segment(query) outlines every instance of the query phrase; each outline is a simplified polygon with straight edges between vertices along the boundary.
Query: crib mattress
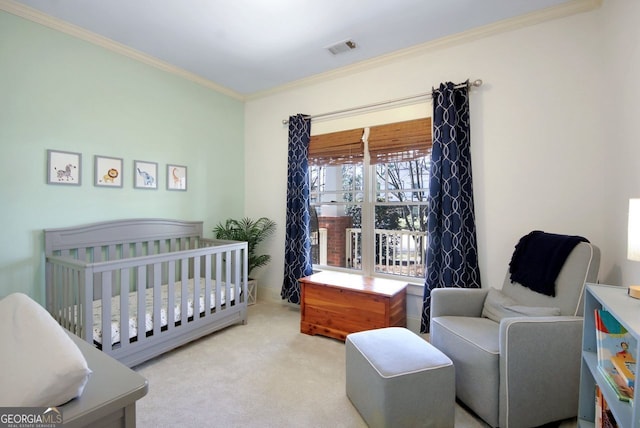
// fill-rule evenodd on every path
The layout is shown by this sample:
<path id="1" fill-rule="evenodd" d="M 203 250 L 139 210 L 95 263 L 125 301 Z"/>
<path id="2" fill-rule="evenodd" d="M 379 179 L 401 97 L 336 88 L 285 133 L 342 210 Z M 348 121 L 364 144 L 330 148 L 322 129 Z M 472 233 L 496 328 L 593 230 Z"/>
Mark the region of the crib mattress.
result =
<path id="1" fill-rule="evenodd" d="M 121 338 L 120 325 L 120 296 L 114 296 L 111 302 L 111 344 L 114 345 L 120 342 Z M 129 340 L 138 336 L 138 316 L 137 292 L 131 292 L 129 296 L 129 318 L 128 322 L 129 328 Z M 93 339 L 96 344 L 102 345 L 103 341 L 102 320 L 102 309 L 101 300 L 96 300 L 93 305 L 94 320 L 93 325 Z M 154 289 L 150 288 L 145 291 L 146 302 L 145 325 L 145 332 L 152 332 L 154 324 L 153 312 L 153 297 Z M 160 325 L 166 328 L 168 320 L 168 285 L 162 285 L 160 288 L 161 296 Z M 182 316 L 181 312 L 182 308 L 181 302 L 182 284 L 178 280 L 174 285 L 174 322 L 179 322 Z M 194 280 L 190 279 L 188 285 L 188 294 L 187 317 L 192 317 L 194 313 Z M 198 311 L 201 314 L 205 312 L 204 279 L 201 279 L 200 284 Z M 210 310 L 215 308 L 216 290 L 215 280 L 212 284 L 208 308 Z M 220 306 L 226 303 L 226 286 L 222 282 Z M 234 300 L 234 287 L 230 286 L 230 299 Z"/>

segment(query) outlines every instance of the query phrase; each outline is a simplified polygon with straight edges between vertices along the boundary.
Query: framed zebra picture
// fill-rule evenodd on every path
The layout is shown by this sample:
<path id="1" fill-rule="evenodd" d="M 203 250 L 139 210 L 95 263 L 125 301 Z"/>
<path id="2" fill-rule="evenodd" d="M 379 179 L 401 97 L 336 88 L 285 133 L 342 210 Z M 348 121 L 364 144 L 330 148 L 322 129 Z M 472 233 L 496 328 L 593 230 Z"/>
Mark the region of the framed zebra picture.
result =
<path id="1" fill-rule="evenodd" d="M 81 186 L 81 159 L 82 155 L 79 153 L 55 150 L 47 150 L 47 184 L 74 185 Z"/>

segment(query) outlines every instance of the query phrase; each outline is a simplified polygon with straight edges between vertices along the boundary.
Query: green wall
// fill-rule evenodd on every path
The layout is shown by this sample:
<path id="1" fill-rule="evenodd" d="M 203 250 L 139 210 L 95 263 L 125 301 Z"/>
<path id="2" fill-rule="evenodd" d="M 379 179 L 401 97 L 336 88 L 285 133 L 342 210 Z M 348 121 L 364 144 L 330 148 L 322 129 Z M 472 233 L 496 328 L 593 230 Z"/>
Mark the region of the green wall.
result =
<path id="1" fill-rule="evenodd" d="M 44 280 L 43 229 L 68 226 L 112 219 L 144 217 L 204 220 L 206 236 L 211 236 L 211 230 L 218 221 L 243 214 L 244 170 L 243 103 L 223 94 L 46 27 L 0 11 L 0 228 L 0 297 L 16 291 L 24 292 L 40 302 L 44 302 Z M 82 186 L 50 185 L 46 183 L 47 149 L 82 153 Z M 94 155 L 123 158 L 123 188 L 94 187 Z M 159 185 L 157 190 L 133 189 L 133 160 L 158 162 Z M 188 166 L 188 191 L 166 191 L 165 170 L 168 163 Z"/>

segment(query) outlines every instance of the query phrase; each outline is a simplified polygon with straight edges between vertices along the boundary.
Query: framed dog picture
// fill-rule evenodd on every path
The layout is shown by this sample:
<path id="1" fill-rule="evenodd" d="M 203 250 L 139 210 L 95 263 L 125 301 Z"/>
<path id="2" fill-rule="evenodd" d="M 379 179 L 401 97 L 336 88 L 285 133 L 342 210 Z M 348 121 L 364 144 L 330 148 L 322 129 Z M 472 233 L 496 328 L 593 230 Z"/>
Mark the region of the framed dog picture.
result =
<path id="1" fill-rule="evenodd" d="M 95 155 L 95 165 L 94 169 L 95 173 L 94 182 L 94 186 L 105 187 L 117 187 L 121 188 L 123 185 L 122 177 L 123 173 L 123 162 L 122 158 L 108 157 Z"/>

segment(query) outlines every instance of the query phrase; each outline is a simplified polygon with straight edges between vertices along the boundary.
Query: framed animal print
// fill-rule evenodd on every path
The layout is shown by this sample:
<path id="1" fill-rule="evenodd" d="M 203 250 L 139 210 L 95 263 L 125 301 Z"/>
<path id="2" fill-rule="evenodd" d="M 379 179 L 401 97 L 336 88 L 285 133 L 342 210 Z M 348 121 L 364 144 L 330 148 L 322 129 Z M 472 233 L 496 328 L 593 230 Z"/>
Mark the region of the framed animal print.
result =
<path id="1" fill-rule="evenodd" d="M 186 166 L 167 164 L 167 190 L 176 190 L 187 191 L 187 168 Z"/>
<path id="2" fill-rule="evenodd" d="M 123 173 L 123 162 L 122 158 L 108 157 L 95 155 L 95 165 L 94 172 L 95 170 L 94 184 L 95 186 L 106 187 L 117 187 L 121 188 L 123 185 L 122 177 Z"/>
<path id="3" fill-rule="evenodd" d="M 158 168 L 157 163 L 137 160 L 134 160 L 134 168 L 133 172 L 134 178 L 134 188 L 139 189 L 158 189 Z"/>
<path id="4" fill-rule="evenodd" d="M 47 150 L 47 184 L 75 185 L 80 186 L 81 184 L 81 154 L 79 153 L 54 150 Z"/>

